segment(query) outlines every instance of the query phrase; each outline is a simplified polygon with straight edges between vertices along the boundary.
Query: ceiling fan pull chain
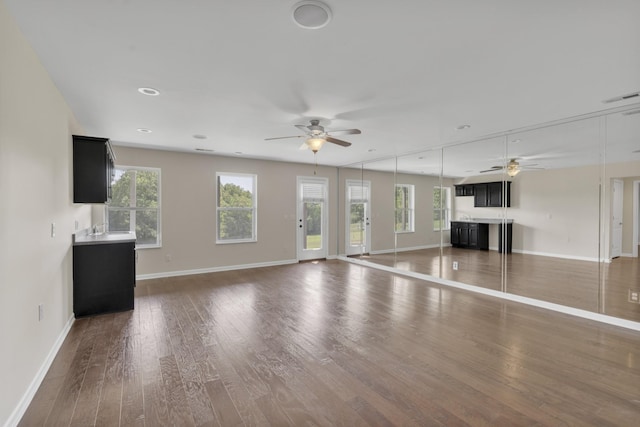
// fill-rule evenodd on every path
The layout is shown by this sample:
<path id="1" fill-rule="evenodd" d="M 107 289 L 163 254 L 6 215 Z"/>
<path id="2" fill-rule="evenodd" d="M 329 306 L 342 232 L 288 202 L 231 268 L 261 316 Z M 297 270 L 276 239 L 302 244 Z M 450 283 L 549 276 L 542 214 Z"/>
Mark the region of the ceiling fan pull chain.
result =
<path id="1" fill-rule="evenodd" d="M 317 175 L 317 153 L 318 152 L 314 151 L 314 160 L 315 164 L 314 171 L 314 176 Z"/>

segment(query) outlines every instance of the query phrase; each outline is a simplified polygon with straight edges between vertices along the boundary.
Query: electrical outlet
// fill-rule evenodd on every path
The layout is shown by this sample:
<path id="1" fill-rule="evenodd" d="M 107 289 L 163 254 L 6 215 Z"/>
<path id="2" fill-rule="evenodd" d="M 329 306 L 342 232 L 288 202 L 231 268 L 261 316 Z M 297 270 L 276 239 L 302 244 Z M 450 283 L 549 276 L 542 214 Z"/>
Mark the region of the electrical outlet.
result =
<path id="1" fill-rule="evenodd" d="M 629 302 L 636 303 L 640 303 L 640 291 L 631 289 L 629 291 Z"/>
<path id="2" fill-rule="evenodd" d="M 39 304 L 38 307 L 38 321 L 42 321 L 44 318 L 44 304 Z"/>
<path id="3" fill-rule="evenodd" d="M 453 261 L 453 270 L 458 270 L 459 266 L 458 262 L 457 261 Z"/>

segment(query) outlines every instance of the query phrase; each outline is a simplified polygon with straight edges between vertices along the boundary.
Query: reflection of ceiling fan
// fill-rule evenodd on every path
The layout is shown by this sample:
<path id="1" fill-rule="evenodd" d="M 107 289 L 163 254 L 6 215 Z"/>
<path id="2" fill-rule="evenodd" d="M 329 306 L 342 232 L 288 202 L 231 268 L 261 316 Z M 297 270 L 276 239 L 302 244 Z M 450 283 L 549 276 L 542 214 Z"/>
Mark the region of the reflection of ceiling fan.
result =
<path id="1" fill-rule="evenodd" d="M 515 158 L 508 161 L 507 165 L 497 166 L 493 166 L 489 169 L 481 171 L 479 173 L 496 172 L 501 170 L 505 170 L 507 174 L 511 177 L 515 176 L 523 169 L 545 169 L 543 168 L 535 168 L 536 164 L 527 165 L 521 166 L 519 162 Z"/>
<path id="2" fill-rule="evenodd" d="M 319 124 L 319 120 L 313 118 L 308 126 L 302 125 L 295 125 L 296 127 L 305 132 L 305 135 L 301 135 L 280 137 L 267 138 L 264 140 L 272 140 L 290 138 L 308 138 L 300 148 L 305 149 L 310 148 L 315 154 L 322 147 L 325 142 L 330 142 L 347 148 L 351 143 L 333 137 L 332 134 L 361 134 L 360 129 L 351 129 L 327 131 Z"/>

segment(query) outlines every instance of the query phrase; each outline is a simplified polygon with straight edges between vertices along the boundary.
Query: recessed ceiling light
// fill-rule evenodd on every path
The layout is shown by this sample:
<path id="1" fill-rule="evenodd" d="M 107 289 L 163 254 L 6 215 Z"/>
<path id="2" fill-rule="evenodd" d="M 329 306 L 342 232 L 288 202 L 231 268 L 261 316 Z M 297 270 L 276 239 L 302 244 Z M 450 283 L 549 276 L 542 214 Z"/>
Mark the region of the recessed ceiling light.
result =
<path id="1" fill-rule="evenodd" d="M 295 23 L 300 27 L 306 29 L 318 29 L 322 28 L 328 24 L 332 17 L 331 9 L 325 4 L 319 1 L 311 0 L 305 0 L 294 5 L 292 9 L 292 17 Z"/>
<path id="2" fill-rule="evenodd" d="M 468 124 L 463 124 L 458 126 L 457 125 L 456 130 L 463 130 L 468 129 L 472 126 Z"/>
<path id="3" fill-rule="evenodd" d="M 139 89 L 138 87 L 138 92 L 145 95 L 152 96 L 157 96 L 161 93 L 159 91 L 153 88 L 147 87 L 140 87 Z"/>
<path id="4" fill-rule="evenodd" d="M 202 140 L 207 139 L 207 136 L 206 135 L 198 134 L 194 134 L 193 137 L 194 139 L 198 139 Z"/>
<path id="5" fill-rule="evenodd" d="M 236 155 L 241 155 L 244 153 L 237 151 L 239 152 L 235 152 Z"/>
<path id="6" fill-rule="evenodd" d="M 151 130 L 147 128 L 138 128 L 137 131 L 143 133 L 152 133 L 152 130 Z"/>

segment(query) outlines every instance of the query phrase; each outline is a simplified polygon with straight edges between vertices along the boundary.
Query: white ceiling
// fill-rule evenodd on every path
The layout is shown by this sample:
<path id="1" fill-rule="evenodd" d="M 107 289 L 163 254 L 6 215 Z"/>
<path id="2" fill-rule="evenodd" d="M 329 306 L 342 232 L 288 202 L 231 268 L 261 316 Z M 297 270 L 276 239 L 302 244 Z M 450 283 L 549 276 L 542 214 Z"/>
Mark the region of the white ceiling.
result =
<path id="1" fill-rule="evenodd" d="M 220 154 L 313 163 L 312 152 L 299 150 L 301 139 L 267 141 L 263 138 L 300 134 L 293 124 L 307 124 L 310 118 L 319 118 L 328 129 L 360 128 L 363 134 L 340 137 L 353 143 L 348 149 L 327 143 L 318 154 L 318 164 L 338 165 L 418 151 L 505 131 L 638 102 L 640 98 L 607 105 L 601 101 L 640 90 L 640 0 L 475 0 L 327 1 L 334 18 L 321 30 L 306 30 L 295 25 L 291 15 L 296 0 L 207 1 L 203 0 L 122 0 L 100 1 L 74 0 L 4 0 L 8 8 L 88 135 L 110 137 L 114 143 L 193 152 L 195 148 L 211 149 Z M 543 146 L 514 150 L 518 156 L 532 155 L 543 156 Z M 154 97 L 139 94 L 138 87 L 153 87 L 162 93 Z M 504 148 L 486 161 L 486 168 L 504 156 Z M 578 141 L 565 152 L 584 152 Z M 472 125 L 468 130 L 455 130 L 461 124 Z M 153 133 L 141 134 L 137 128 L 149 128 Z M 196 134 L 208 136 L 205 140 L 192 138 Z M 629 159 L 630 145 L 622 148 Z M 640 123 L 640 114 L 628 117 Z"/>

